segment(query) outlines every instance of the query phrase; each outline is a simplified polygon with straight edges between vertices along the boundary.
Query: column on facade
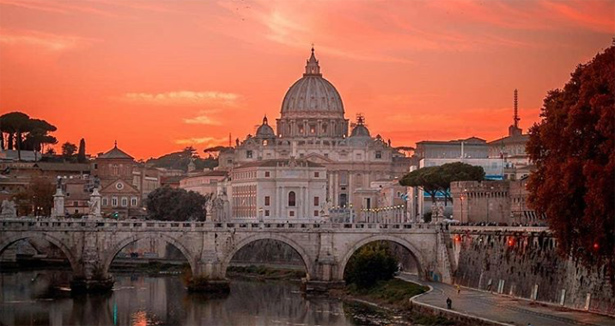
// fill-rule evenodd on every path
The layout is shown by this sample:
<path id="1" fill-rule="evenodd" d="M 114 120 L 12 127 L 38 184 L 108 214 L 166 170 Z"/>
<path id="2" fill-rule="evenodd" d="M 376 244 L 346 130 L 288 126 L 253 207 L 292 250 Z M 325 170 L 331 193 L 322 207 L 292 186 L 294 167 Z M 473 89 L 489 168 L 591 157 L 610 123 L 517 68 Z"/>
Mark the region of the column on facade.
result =
<path id="1" fill-rule="evenodd" d="M 332 177 L 333 191 L 332 189 L 331 196 L 331 205 L 334 206 L 338 206 L 338 200 L 339 180 L 339 171 L 335 171 L 334 175 Z"/>
<path id="2" fill-rule="evenodd" d="M 303 187 L 304 195 L 304 216 L 307 218 L 312 216 L 310 215 L 309 215 L 311 204 L 310 200 L 309 199 L 309 188 L 305 187 Z"/>
<path id="3" fill-rule="evenodd" d="M 279 218 L 284 218 L 283 213 L 284 215 L 283 207 L 285 199 L 285 191 L 284 186 L 280 186 L 279 189 L 280 194 L 278 198 L 278 204 L 277 202 L 278 208 L 278 213 L 276 217 Z"/>
<path id="4" fill-rule="evenodd" d="M 347 182 L 348 180 L 347 191 L 348 195 L 347 196 L 347 200 L 346 204 L 348 207 L 349 203 L 351 203 L 353 199 L 354 185 L 354 171 L 348 171 L 348 177 Z"/>
<path id="5" fill-rule="evenodd" d="M 316 135 L 319 136 L 323 136 L 324 134 L 322 132 L 322 120 L 318 119 L 320 120 L 317 120 L 317 130 Z"/>
<path id="6" fill-rule="evenodd" d="M 309 134 L 308 127 L 308 120 L 303 120 L 303 132 L 302 136 L 307 136 Z"/>

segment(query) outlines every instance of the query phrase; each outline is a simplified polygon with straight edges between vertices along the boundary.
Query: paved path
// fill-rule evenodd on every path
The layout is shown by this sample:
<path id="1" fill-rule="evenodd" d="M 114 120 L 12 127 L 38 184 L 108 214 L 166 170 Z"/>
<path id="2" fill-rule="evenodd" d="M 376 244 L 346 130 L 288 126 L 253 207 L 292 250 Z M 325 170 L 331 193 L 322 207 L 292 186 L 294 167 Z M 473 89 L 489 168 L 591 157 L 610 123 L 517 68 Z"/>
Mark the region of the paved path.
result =
<path id="1" fill-rule="evenodd" d="M 584 312 L 543 305 L 502 295 L 497 295 L 486 292 L 473 290 L 468 288 L 461 288 L 460 295 L 454 286 L 442 283 L 419 281 L 416 275 L 402 273 L 399 278 L 433 287 L 433 291 L 418 297 L 416 301 L 429 304 L 446 309 L 446 298 L 451 297 L 453 310 L 470 315 L 513 325 L 526 326 L 530 323 L 534 326 L 598 325 L 602 326 L 615 325 L 615 318 Z"/>

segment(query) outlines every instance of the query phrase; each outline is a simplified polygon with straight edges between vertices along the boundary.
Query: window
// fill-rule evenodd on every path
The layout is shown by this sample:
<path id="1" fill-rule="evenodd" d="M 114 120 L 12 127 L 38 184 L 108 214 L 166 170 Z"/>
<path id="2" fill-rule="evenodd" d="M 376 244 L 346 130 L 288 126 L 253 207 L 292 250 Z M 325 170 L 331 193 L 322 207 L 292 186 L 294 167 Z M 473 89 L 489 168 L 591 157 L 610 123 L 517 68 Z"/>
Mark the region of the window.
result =
<path id="1" fill-rule="evenodd" d="M 348 185 L 348 173 L 346 171 L 342 171 L 341 173 L 340 171 L 340 185 Z"/>
<path id="2" fill-rule="evenodd" d="M 137 197 L 132 197 L 131 200 L 131 206 L 136 207 L 138 205 L 138 201 Z"/>
<path id="3" fill-rule="evenodd" d="M 253 156 L 253 151 L 251 150 L 247 150 L 246 153 L 246 158 L 252 158 Z"/>
<path id="4" fill-rule="evenodd" d="M 118 205 L 118 198 L 116 197 L 112 197 L 112 205 L 113 207 L 117 207 Z"/>
<path id="5" fill-rule="evenodd" d="M 270 196 L 265 196 L 264 199 L 264 205 L 266 206 L 270 206 Z"/>
<path id="6" fill-rule="evenodd" d="M 232 159 L 228 159 L 227 162 L 227 164 L 232 164 Z"/>
<path id="7" fill-rule="evenodd" d="M 268 140 L 263 140 L 263 146 L 267 146 L 268 144 Z"/>
<path id="8" fill-rule="evenodd" d="M 295 216 L 295 212 L 291 210 L 290 212 L 289 210 L 289 215 L 290 217 L 294 217 Z"/>
<path id="9" fill-rule="evenodd" d="M 265 171 L 265 177 L 270 177 L 270 171 Z"/>
<path id="10" fill-rule="evenodd" d="M 128 205 L 128 198 L 126 197 L 122 197 L 121 200 L 121 206 L 123 207 L 127 207 Z"/>
<path id="11" fill-rule="evenodd" d="M 313 125 L 310 125 L 310 133 L 313 134 L 315 133 L 315 128 L 317 128 Z"/>
<path id="12" fill-rule="evenodd" d="M 108 206 L 108 199 L 107 197 L 103 197 L 102 200 L 102 206 Z"/>
<path id="13" fill-rule="evenodd" d="M 319 172 L 314 172 L 314 176 L 315 178 L 319 178 Z"/>
<path id="14" fill-rule="evenodd" d="M 318 210 L 314 210 L 314 217 L 318 217 L 319 215 L 319 211 Z"/>
<path id="15" fill-rule="evenodd" d="M 346 206 L 347 202 L 347 194 L 340 194 L 339 199 L 339 206 Z"/>
<path id="16" fill-rule="evenodd" d="M 315 196 L 317 197 L 314 197 L 314 206 L 319 206 L 319 197 Z"/>
<path id="17" fill-rule="evenodd" d="M 73 201 L 73 206 L 78 207 L 79 206 L 78 201 Z"/>
<path id="18" fill-rule="evenodd" d="M 269 210 L 265 210 L 264 213 L 264 215 L 268 217 L 269 215 L 270 217 L 270 211 Z"/>
<path id="19" fill-rule="evenodd" d="M 376 151 L 375 154 L 375 158 L 377 159 L 381 159 L 382 157 L 382 151 Z"/>
<path id="20" fill-rule="evenodd" d="M 288 195 L 288 206 L 292 206 L 292 207 L 296 206 L 296 195 L 294 191 L 290 191 Z"/>

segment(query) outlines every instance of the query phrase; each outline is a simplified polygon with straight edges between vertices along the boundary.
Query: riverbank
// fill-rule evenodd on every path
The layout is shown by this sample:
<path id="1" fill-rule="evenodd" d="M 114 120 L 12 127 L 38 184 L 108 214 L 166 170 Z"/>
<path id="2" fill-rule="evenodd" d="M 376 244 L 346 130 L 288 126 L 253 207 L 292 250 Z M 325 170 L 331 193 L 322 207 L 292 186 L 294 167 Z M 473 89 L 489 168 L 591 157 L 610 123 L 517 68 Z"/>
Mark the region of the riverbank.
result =
<path id="1" fill-rule="evenodd" d="M 459 325 L 454 322 L 443 317 L 427 313 L 424 311 L 416 311 L 410 302 L 410 298 L 424 293 L 430 289 L 427 287 L 397 279 L 393 279 L 386 281 L 380 281 L 374 286 L 368 289 L 359 289 L 353 284 L 347 286 L 342 290 L 333 290 L 329 293 L 335 297 L 348 303 L 357 303 L 381 309 L 395 315 L 401 316 L 405 322 L 415 325 Z"/>
<path id="2" fill-rule="evenodd" d="M 289 269 L 283 269 L 271 268 L 264 266 L 259 266 L 251 265 L 249 266 L 229 266 L 226 273 L 229 278 L 237 279 L 262 281 L 271 280 L 282 280 L 294 282 L 300 282 L 302 277 L 305 277 L 305 272 L 301 270 Z"/>

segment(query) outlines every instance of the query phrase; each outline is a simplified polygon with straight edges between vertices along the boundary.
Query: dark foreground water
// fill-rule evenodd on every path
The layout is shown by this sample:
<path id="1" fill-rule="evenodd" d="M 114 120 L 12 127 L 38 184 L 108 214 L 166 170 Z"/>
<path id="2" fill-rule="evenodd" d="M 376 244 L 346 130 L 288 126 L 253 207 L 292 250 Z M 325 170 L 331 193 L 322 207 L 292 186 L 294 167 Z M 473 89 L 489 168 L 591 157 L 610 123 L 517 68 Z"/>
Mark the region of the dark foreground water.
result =
<path id="1" fill-rule="evenodd" d="M 305 297 L 299 290 L 299 285 L 282 282 L 256 282 L 233 280 L 231 284 L 231 294 L 223 298 L 207 298 L 188 294 L 178 275 L 153 277 L 143 276 L 116 275 L 115 291 L 107 295 L 72 297 L 66 292 L 60 294 L 49 291 L 49 284 L 67 284 L 70 277 L 67 272 L 49 271 L 28 271 L 15 273 L 0 273 L 0 325 L 195 325 L 357 325 L 387 325 L 401 320 L 397 317 L 385 316 L 382 312 L 361 306 L 344 304 L 338 300 L 322 297 Z"/>

